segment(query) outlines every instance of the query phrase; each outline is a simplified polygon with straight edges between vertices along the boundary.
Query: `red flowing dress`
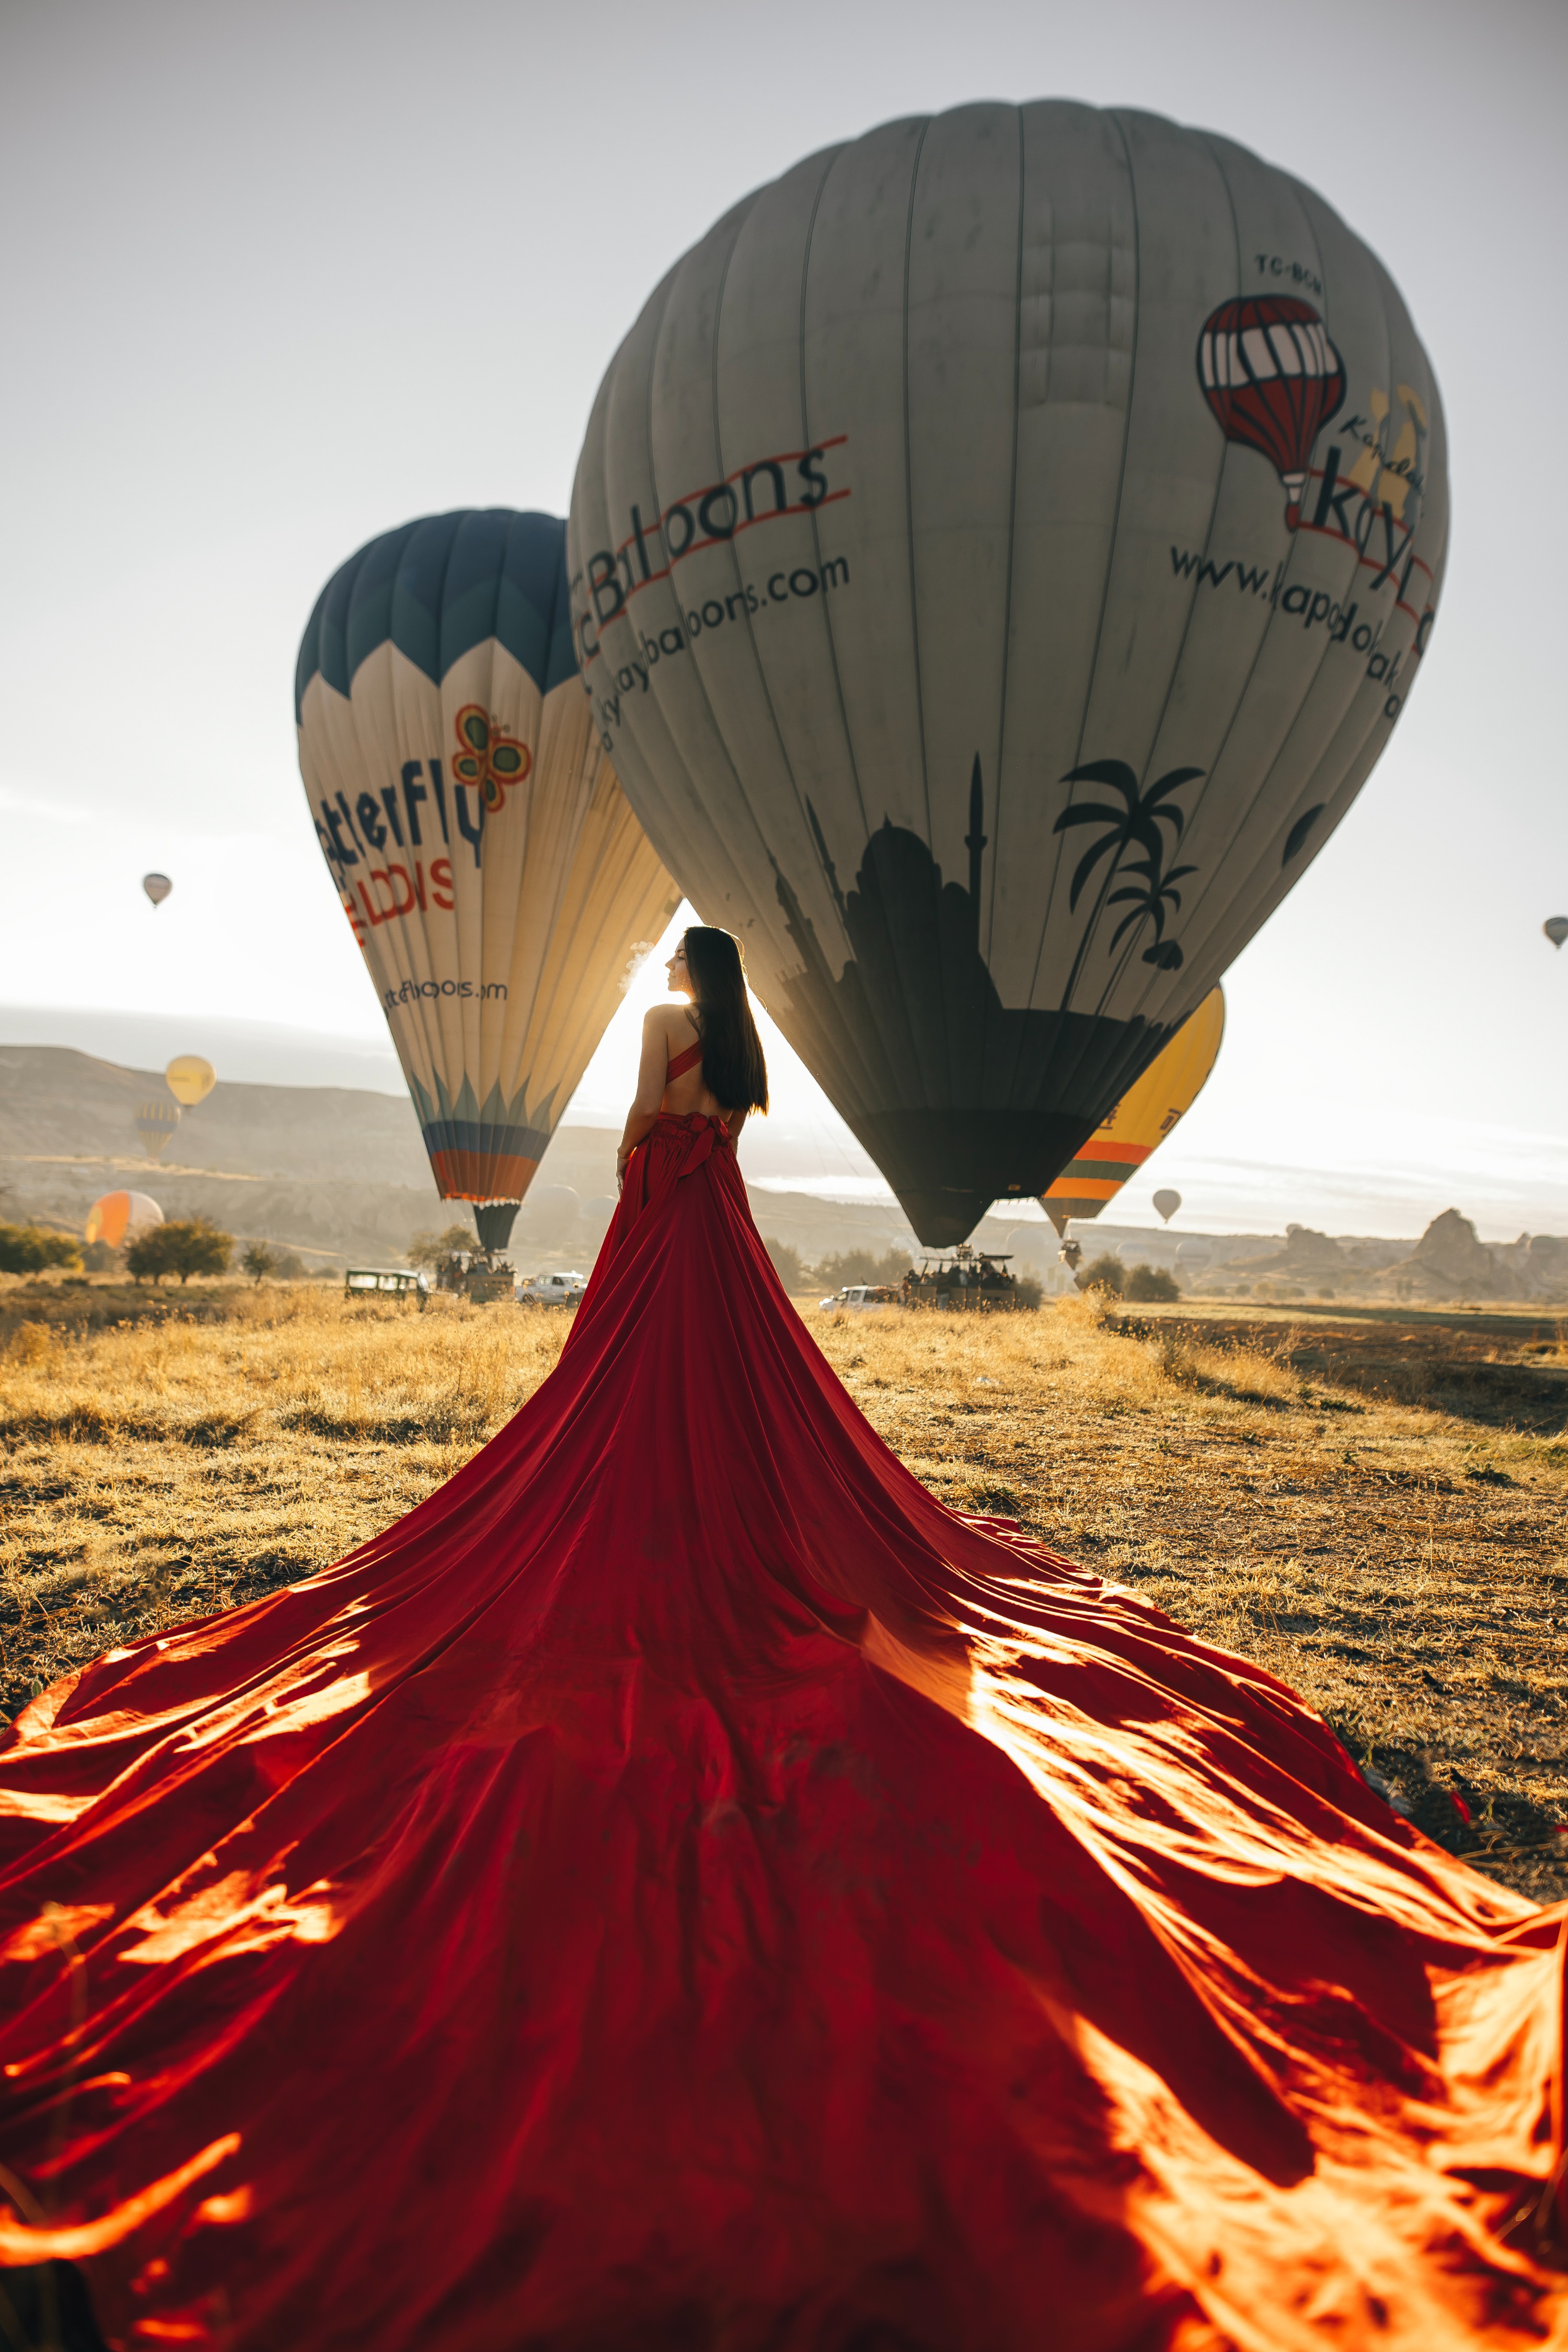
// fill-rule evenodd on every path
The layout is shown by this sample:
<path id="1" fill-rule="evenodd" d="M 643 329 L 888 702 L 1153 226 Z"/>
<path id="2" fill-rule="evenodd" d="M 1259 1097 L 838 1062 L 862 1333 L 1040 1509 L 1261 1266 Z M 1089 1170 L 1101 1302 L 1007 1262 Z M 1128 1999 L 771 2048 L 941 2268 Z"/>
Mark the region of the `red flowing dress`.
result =
<path id="1" fill-rule="evenodd" d="M 111 1653 L 28 1706 L 0 1754 L 0 2262 L 79 2263 L 110 2346 L 293 2352 L 1282 2352 L 1563 2344 L 1562 2279 L 1547 2267 L 1562 2183 L 1564 1910 L 1534 1911 L 1396 1821 L 1291 1691 L 996 1520 L 948 1511 L 897 1461 L 850 1402 L 774 1278 L 721 1124 L 665 1115 L 633 1158 L 620 1206 L 558 1367 L 510 1424 L 438 1493 L 332 1568 L 252 1605 Z"/>

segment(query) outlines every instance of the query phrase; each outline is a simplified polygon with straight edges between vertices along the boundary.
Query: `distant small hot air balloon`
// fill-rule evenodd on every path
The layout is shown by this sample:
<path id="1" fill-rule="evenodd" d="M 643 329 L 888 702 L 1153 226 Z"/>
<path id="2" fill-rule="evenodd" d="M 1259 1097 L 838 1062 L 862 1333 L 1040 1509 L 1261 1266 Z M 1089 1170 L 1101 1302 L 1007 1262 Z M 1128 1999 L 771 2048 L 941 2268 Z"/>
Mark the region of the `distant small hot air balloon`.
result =
<path id="1" fill-rule="evenodd" d="M 1313 446 L 1321 431 L 1343 404 L 1346 383 L 1344 366 L 1316 310 L 1304 300 L 1284 295 L 1235 299 L 1220 304 L 1205 320 L 1196 346 L 1199 376 L 1210 407 L 1229 441 L 1258 451 L 1275 466 L 1288 494 L 1287 526 L 1295 530 Z"/>
<path id="2" fill-rule="evenodd" d="M 153 872 L 143 876 L 142 887 L 155 908 L 170 896 L 174 886 L 171 878 L 161 873 Z"/>
<path id="3" fill-rule="evenodd" d="M 134 1124 L 145 1156 L 153 1162 L 159 1161 L 174 1138 L 181 1115 L 178 1104 L 155 1100 L 142 1103 L 137 1108 Z"/>
<path id="4" fill-rule="evenodd" d="M 1547 919 L 1542 928 L 1544 934 L 1555 948 L 1560 949 L 1568 938 L 1568 917 L 1555 916 Z"/>
<path id="5" fill-rule="evenodd" d="M 165 1080 L 175 1098 L 186 1109 L 192 1109 L 200 1104 L 212 1090 L 216 1082 L 216 1071 L 210 1063 L 199 1055 L 186 1055 L 174 1057 L 165 1068 Z"/>
<path id="6" fill-rule="evenodd" d="M 1183 1025 L 1143 1076 L 1130 1089 L 1040 1200 L 1060 1237 L 1069 1220 L 1087 1221 L 1098 1217 L 1129 1178 L 1140 1169 L 1195 1099 L 1214 1066 L 1224 1034 L 1225 1003 L 1223 990 L 1216 986 Z M 1179 1207 L 1179 1194 L 1155 1193 L 1155 1208 L 1165 1199 Z"/>
<path id="7" fill-rule="evenodd" d="M 1152 1194 L 1152 1204 L 1166 1224 L 1182 1205 L 1182 1195 L 1171 1188 L 1161 1188 Z"/>
<path id="8" fill-rule="evenodd" d="M 136 1192 L 117 1191 L 98 1198 L 89 1210 L 85 1227 L 85 1238 L 89 1245 L 101 1241 L 113 1249 L 163 1220 L 160 1205 L 147 1195 Z"/>

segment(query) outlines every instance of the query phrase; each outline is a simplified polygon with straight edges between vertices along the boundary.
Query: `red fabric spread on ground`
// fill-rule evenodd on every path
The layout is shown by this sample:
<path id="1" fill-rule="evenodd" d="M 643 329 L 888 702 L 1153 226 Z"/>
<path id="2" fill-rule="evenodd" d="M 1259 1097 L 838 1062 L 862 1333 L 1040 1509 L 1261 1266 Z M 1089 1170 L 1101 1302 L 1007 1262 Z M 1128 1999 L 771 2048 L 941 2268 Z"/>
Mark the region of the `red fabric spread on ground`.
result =
<path id="1" fill-rule="evenodd" d="M 114 2347 L 222 2346 L 225 2352 L 1087 2352 L 1562 2342 L 1563 2308 L 1537 2262 L 1562 2141 L 1563 1911 L 1537 1912 L 1426 1843 L 1381 1805 L 1322 1725 L 1284 1687 L 1027 1540 L 1009 1523 L 950 1514 L 884 1448 L 828 1369 L 773 1276 L 722 1129 L 665 1116 L 643 1149 L 558 1369 L 502 1433 L 425 1505 L 332 1569 L 254 1605 L 108 1655 L 29 1707 L 0 1756 L 5 2094 L 0 2151 L 16 2179 L 0 2259 L 79 2261 Z"/>

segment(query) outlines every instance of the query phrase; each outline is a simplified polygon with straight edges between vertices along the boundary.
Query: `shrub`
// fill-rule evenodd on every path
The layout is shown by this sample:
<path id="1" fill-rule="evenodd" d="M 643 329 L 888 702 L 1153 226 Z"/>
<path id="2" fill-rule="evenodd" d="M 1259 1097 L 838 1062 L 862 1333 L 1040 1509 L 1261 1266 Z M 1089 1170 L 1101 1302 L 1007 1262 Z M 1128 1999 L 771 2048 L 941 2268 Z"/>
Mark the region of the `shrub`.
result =
<path id="1" fill-rule="evenodd" d="M 79 1272 L 82 1269 L 81 1247 L 72 1236 L 30 1225 L 0 1224 L 0 1271 L 19 1274 L 37 1272 L 51 1266 L 65 1266 Z"/>
<path id="2" fill-rule="evenodd" d="M 411 1235 L 402 1254 L 410 1265 L 434 1268 L 450 1253 L 458 1251 L 477 1252 L 478 1244 L 475 1231 L 467 1224 L 454 1223 L 439 1233 L 420 1232 Z"/>
<path id="3" fill-rule="evenodd" d="M 200 1216 L 188 1220 L 167 1221 L 133 1239 L 125 1255 L 126 1266 L 139 1284 L 144 1275 L 156 1286 L 164 1275 L 177 1275 L 183 1286 L 195 1274 L 219 1275 L 226 1270 L 234 1244 L 232 1236 L 215 1226 L 207 1218 Z"/>
<path id="4" fill-rule="evenodd" d="M 863 1284 L 899 1285 L 911 1266 L 911 1257 L 907 1250 L 893 1250 L 878 1258 L 868 1249 L 858 1249 L 826 1256 L 814 1270 L 803 1267 L 803 1276 L 820 1285 L 824 1291 L 836 1291 L 847 1286 Z"/>
<path id="5" fill-rule="evenodd" d="M 1182 1294 L 1173 1273 L 1139 1262 L 1128 1274 L 1124 1295 L 1130 1301 L 1141 1303 L 1167 1303 L 1178 1300 Z"/>
<path id="6" fill-rule="evenodd" d="M 786 1291 L 794 1292 L 802 1288 L 809 1282 L 811 1271 L 795 1247 L 773 1237 L 764 1238 L 764 1244 L 780 1280 Z"/>
<path id="7" fill-rule="evenodd" d="M 263 1241 L 252 1240 L 245 1248 L 241 1260 L 241 1265 L 245 1272 L 252 1276 L 258 1286 L 265 1276 L 276 1270 L 277 1261 L 273 1253 Z"/>
<path id="8" fill-rule="evenodd" d="M 1080 1270 L 1075 1278 L 1079 1290 L 1100 1289 L 1119 1297 L 1124 1294 L 1127 1283 L 1127 1274 L 1120 1260 L 1110 1254 L 1103 1254 Z"/>
<path id="9" fill-rule="evenodd" d="M 307 1269 L 299 1254 L 291 1250 L 285 1250 L 276 1256 L 274 1270 L 278 1277 L 282 1280 L 300 1280 L 307 1275 Z"/>
<path id="10" fill-rule="evenodd" d="M 1016 1304 L 1019 1308 L 1035 1309 L 1041 1306 L 1043 1298 L 1043 1286 L 1038 1279 L 1025 1275 L 1016 1278 L 1014 1296 Z"/>

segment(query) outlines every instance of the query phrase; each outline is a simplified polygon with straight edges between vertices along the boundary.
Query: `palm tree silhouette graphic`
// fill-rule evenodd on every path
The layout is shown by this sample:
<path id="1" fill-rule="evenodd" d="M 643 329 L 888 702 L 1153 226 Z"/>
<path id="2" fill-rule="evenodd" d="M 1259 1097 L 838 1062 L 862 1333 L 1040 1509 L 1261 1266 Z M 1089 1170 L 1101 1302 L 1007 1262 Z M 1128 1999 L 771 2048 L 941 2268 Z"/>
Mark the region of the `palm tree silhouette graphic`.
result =
<path id="1" fill-rule="evenodd" d="M 1077 825 L 1092 824 L 1105 828 L 1080 857 L 1069 889 L 1069 910 L 1073 912 L 1102 858 L 1110 861 L 1100 879 L 1099 894 L 1069 979 L 1067 995 L 1070 999 L 1097 917 L 1104 907 L 1131 902 L 1113 933 L 1109 952 L 1113 955 L 1128 929 L 1152 919 L 1155 942 L 1143 950 L 1143 961 L 1164 970 L 1177 970 L 1184 960 L 1180 945 L 1164 938 L 1167 913 L 1179 911 L 1182 893 L 1173 886 L 1198 868 L 1191 864 L 1164 868 L 1166 847 L 1176 848 L 1186 819 L 1171 797 L 1181 785 L 1205 773 L 1194 766 L 1171 770 L 1142 791 L 1132 768 L 1119 760 L 1101 760 L 1075 768 L 1062 781 L 1101 784 L 1120 796 L 1120 806 L 1110 801 L 1074 802 L 1058 816 L 1053 830 L 1058 834 Z M 1139 877 L 1112 892 L 1110 884 L 1122 875 Z M 1124 855 L 1136 847 L 1144 855 L 1123 866 Z M 1169 845 L 1161 827 L 1171 827 Z"/>

